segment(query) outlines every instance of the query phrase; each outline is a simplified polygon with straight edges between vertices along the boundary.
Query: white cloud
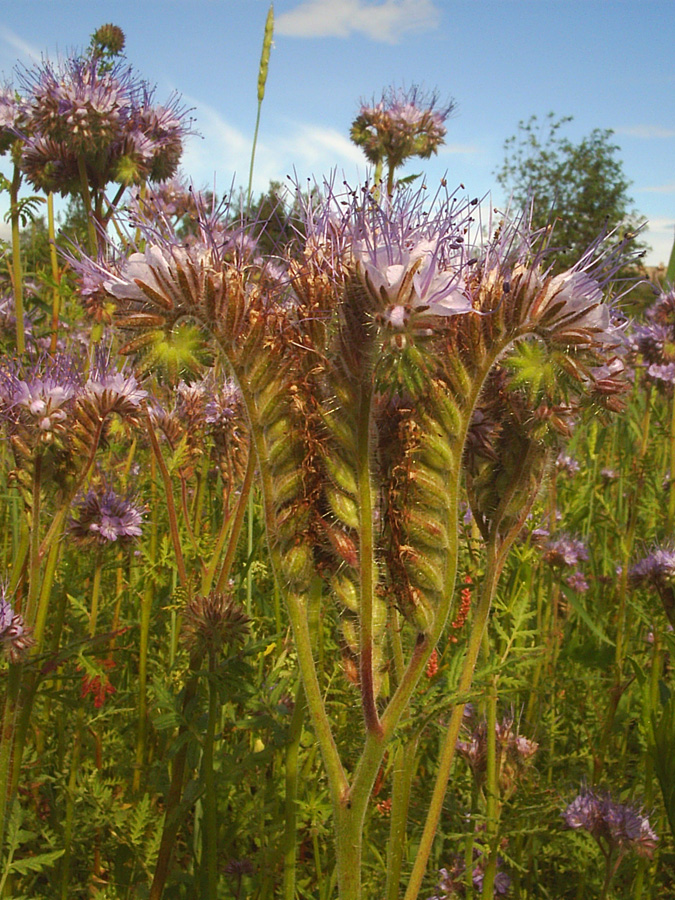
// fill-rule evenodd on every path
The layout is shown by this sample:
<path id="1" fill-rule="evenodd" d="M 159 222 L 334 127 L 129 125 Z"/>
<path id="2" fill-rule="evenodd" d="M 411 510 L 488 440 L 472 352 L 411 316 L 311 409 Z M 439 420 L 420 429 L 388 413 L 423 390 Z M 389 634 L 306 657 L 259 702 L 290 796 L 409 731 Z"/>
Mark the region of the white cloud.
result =
<path id="1" fill-rule="evenodd" d="M 357 180 L 359 172 L 362 178 L 366 167 L 364 158 L 359 150 L 343 135 L 335 129 L 303 122 L 287 121 L 281 133 L 272 134 L 263 128 L 256 149 L 253 183 L 254 194 L 266 191 L 271 180 L 285 182 L 288 176 L 300 178 L 315 177 L 320 180 L 336 168 L 345 170 L 347 180 Z M 181 163 L 181 168 L 199 189 L 215 187 L 218 194 L 223 196 L 233 184 L 235 188 L 246 188 L 248 182 L 252 139 L 233 126 L 213 107 L 184 95 L 184 99 L 194 108 L 195 126 L 200 135 L 188 139 Z"/>
<path id="2" fill-rule="evenodd" d="M 675 129 L 667 128 L 657 125 L 639 125 L 635 126 L 616 129 L 617 133 L 644 139 L 651 139 L 670 138 L 675 137 Z"/>
<path id="3" fill-rule="evenodd" d="M 402 36 L 408 32 L 418 32 L 431 29 L 440 22 L 440 13 L 432 0 L 385 0 L 376 4 L 365 0 L 304 0 L 299 6 L 279 16 L 275 22 L 276 34 L 297 37 L 348 37 L 354 33 L 361 33 L 374 40 L 394 44 L 399 42 Z"/>
<path id="4" fill-rule="evenodd" d="M 21 56 L 28 57 L 31 62 L 40 62 L 42 55 L 40 51 L 26 42 L 8 28 L 0 25 L 0 39 L 5 43 L 9 45 L 15 53 L 19 53 Z"/>
<path id="5" fill-rule="evenodd" d="M 365 159 L 360 150 L 346 137 L 336 129 L 301 123 L 290 124 L 289 132 L 292 136 L 282 140 L 281 150 L 289 160 L 294 160 L 299 164 L 322 167 L 322 171 L 327 174 L 327 169 L 346 164 L 365 167 Z"/>
<path id="6" fill-rule="evenodd" d="M 639 193 L 645 192 L 666 194 L 675 193 L 675 183 L 671 183 L 669 184 L 659 185 L 636 188 L 635 191 Z"/>

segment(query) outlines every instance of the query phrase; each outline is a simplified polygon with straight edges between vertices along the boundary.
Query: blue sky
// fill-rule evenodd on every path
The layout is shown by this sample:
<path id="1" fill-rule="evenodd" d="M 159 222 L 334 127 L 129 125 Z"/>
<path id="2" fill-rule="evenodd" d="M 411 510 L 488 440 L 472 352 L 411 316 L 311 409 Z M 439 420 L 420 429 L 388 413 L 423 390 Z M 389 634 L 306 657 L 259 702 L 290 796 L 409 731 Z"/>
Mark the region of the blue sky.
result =
<path id="1" fill-rule="evenodd" d="M 421 85 L 458 104 L 448 124 L 447 143 L 435 159 L 410 164 L 407 173 L 423 171 L 430 187 L 446 174 L 449 185 L 463 183 L 473 196 L 491 191 L 494 204 L 505 202 L 494 175 L 502 162 L 504 139 L 515 133 L 519 122 L 535 114 L 542 120 L 548 112 L 575 117 L 565 133 L 576 141 L 595 128 L 613 129 L 636 211 L 649 219 L 650 265 L 667 260 L 674 241 L 675 212 L 675 0 L 276 0 L 274 41 L 259 134 L 254 189 L 262 192 L 272 179 L 323 177 L 336 167 L 352 183 L 367 176 L 363 158 L 347 137 L 361 100 L 370 100 L 388 86 Z M 86 46 L 95 28 L 112 21 L 126 31 L 126 58 L 157 90 L 158 103 L 177 90 L 192 112 L 199 135 L 189 139 L 182 170 L 199 187 L 215 185 L 219 193 L 246 183 L 256 111 L 257 74 L 268 0 L 21 0 L 4 4 L 0 33 L 0 74 L 11 81 L 16 61 L 26 64 Z"/>

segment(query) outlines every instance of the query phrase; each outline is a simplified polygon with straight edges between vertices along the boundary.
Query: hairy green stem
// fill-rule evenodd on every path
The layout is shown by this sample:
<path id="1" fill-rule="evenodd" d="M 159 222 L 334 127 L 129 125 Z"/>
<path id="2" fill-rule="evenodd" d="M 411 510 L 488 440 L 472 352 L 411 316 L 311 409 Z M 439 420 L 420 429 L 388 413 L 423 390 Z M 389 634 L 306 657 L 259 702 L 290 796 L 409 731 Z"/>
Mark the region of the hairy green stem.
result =
<path id="1" fill-rule="evenodd" d="M 366 731 L 381 734 L 381 727 L 375 701 L 374 674 L 373 665 L 374 637 L 373 629 L 374 579 L 375 566 L 371 470 L 371 451 L 370 444 L 372 389 L 370 384 L 361 388 L 359 411 L 357 443 L 357 474 L 359 509 L 359 549 L 360 595 L 359 617 L 360 635 L 360 652 L 359 657 L 361 697 Z"/>
<path id="2" fill-rule="evenodd" d="M 189 582 L 184 560 L 173 493 L 173 487 L 170 475 L 162 454 L 149 414 L 146 418 L 147 426 L 147 432 L 150 438 L 152 449 L 160 471 L 164 489 L 171 536 L 179 579 L 182 587 L 188 590 Z"/>
<path id="3" fill-rule="evenodd" d="M 482 895 L 482 900 L 492 900 L 496 873 L 499 818 L 499 774 L 497 762 L 497 743 L 496 739 L 497 719 L 497 689 L 496 676 L 492 676 L 486 703 L 486 780 L 485 784 L 486 796 L 486 833 L 488 844 L 488 857 L 484 872 Z M 484 633 L 484 650 L 486 662 L 489 658 L 489 643 L 486 629 Z"/>
<path id="4" fill-rule="evenodd" d="M 419 734 L 416 734 L 409 742 L 400 744 L 394 754 L 390 819 L 390 831 L 387 849 L 387 869 L 385 895 L 385 900 L 398 900 L 399 895 L 402 865 L 406 841 L 406 829 L 412 782 L 414 772 Z"/>
<path id="5" fill-rule="evenodd" d="M 161 900 L 165 885 L 169 875 L 174 845 L 186 810 L 181 810 L 181 803 L 189 743 L 186 739 L 189 725 L 185 722 L 179 729 L 178 736 L 179 748 L 172 760 L 170 785 L 165 804 L 165 812 L 161 838 L 148 900 Z M 200 669 L 201 657 L 195 656 L 190 660 L 190 676 L 185 687 L 182 707 L 183 717 L 187 715 L 197 693 L 198 679 L 195 674 Z"/>
<path id="6" fill-rule="evenodd" d="M 289 729 L 285 755 L 285 790 L 284 813 L 284 834 L 283 841 L 284 855 L 283 900 L 296 900 L 296 867 L 298 762 L 300 745 L 306 708 L 306 702 L 302 681 L 300 681 L 296 690 L 294 707 Z"/>
<path id="7" fill-rule="evenodd" d="M 216 726 L 219 716 L 220 707 L 217 684 L 215 678 L 216 670 L 214 653 L 212 651 L 209 655 L 208 670 L 208 693 L 209 699 L 207 725 L 203 746 L 201 771 L 204 790 L 203 800 L 202 843 L 201 870 L 202 870 L 203 900 L 217 900 L 217 892 L 218 874 L 217 870 L 218 852 L 218 824 L 214 762 L 214 750 Z"/>
<path id="8" fill-rule="evenodd" d="M 465 707 L 471 686 L 499 576 L 505 560 L 505 555 L 497 553 L 492 542 L 488 546 L 486 572 L 481 587 L 479 601 L 473 618 L 463 666 L 457 689 L 457 701 L 453 709 L 440 752 L 439 765 L 434 788 L 416 858 L 405 895 L 405 900 L 415 900 L 419 894 L 441 815 L 444 798 L 446 793 Z"/>
<path id="9" fill-rule="evenodd" d="M 155 592 L 153 578 L 147 578 L 142 596 L 141 606 L 139 638 L 138 687 L 138 723 L 134 774 L 133 776 L 132 789 L 135 795 L 140 791 L 142 774 L 145 766 L 147 735 L 148 731 L 147 686 L 148 653 L 151 613 Z M 148 552 L 148 563 L 154 570 L 157 554 L 158 532 L 158 514 L 156 472 L 156 465 L 154 454 L 150 459 L 152 514 L 150 525 Z"/>

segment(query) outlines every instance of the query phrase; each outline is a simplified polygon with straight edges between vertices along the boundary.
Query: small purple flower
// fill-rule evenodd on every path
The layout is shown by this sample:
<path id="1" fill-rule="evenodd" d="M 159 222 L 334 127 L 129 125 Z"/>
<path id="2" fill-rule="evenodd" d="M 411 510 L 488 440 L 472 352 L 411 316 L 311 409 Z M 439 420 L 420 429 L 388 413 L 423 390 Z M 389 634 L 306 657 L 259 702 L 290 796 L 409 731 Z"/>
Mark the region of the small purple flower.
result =
<path id="1" fill-rule="evenodd" d="M 107 546 L 113 543 L 126 544 L 141 536 L 143 515 L 142 510 L 129 499 L 121 496 L 109 489 L 103 491 L 91 489 L 75 508 L 75 513 L 69 525 L 69 533 L 79 541 L 100 546 Z"/>
<path id="2" fill-rule="evenodd" d="M 206 423 L 216 428 L 228 425 L 234 417 L 240 414 L 242 405 L 241 395 L 239 389 L 233 380 L 227 379 L 219 390 L 212 393 L 205 406 L 205 419 Z"/>
<path id="3" fill-rule="evenodd" d="M 578 593 L 584 593 L 589 589 L 589 585 L 583 573 L 578 570 L 565 577 L 565 581 L 571 589 Z"/>
<path id="4" fill-rule="evenodd" d="M 584 790 L 570 803 L 562 815 L 568 827 L 576 830 L 582 829 L 590 833 L 606 854 L 615 851 L 622 855 L 629 851 L 651 858 L 659 838 L 651 827 L 648 817 L 639 809 L 629 805 L 615 802 L 609 794 L 602 795 L 590 790 Z"/>
<path id="5" fill-rule="evenodd" d="M 11 604 L 6 595 L 6 589 L 4 585 L 0 585 L 0 642 L 11 663 L 19 662 L 27 650 L 35 643 L 30 635 L 30 630 L 25 624 L 22 616 L 14 612 Z"/>
<path id="6" fill-rule="evenodd" d="M 671 362 L 664 364 L 658 364 L 654 363 L 648 366 L 647 370 L 647 376 L 653 381 L 671 387 L 675 384 L 675 362 Z"/>
<path id="7" fill-rule="evenodd" d="M 645 557 L 634 564 L 629 571 L 629 581 L 634 585 L 648 584 L 658 587 L 672 587 L 675 583 L 675 549 L 666 547 L 656 549 Z"/>
<path id="8" fill-rule="evenodd" d="M 0 155 L 7 151 L 18 136 L 18 131 L 23 125 L 26 113 L 25 103 L 11 86 L 6 85 L 0 88 Z"/>
<path id="9" fill-rule="evenodd" d="M 128 371 L 115 369 L 108 351 L 101 347 L 96 354 L 89 378 L 84 386 L 83 397 L 94 405 L 102 418 L 114 412 L 123 417 L 134 417 L 142 410 L 144 401 L 148 395 L 140 386 L 134 374 Z"/>
<path id="10" fill-rule="evenodd" d="M 562 452 L 558 456 L 555 463 L 556 469 L 561 472 L 570 476 L 577 474 L 580 469 L 579 463 L 572 457 Z"/>
<path id="11" fill-rule="evenodd" d="M 11 365 L 0 372 L 0 417 L 6 421 L 13 432 L 18 429 L 27 431 L 30 437 L 44 444 L 50 443 L 58 436 L 64 434 L 75 401 L 81 390 L 81 377 L 78 364 L 70 355 L 63 354 L 53 358 L 42 358 L 27 370 Z"/>
<path id="12" fill-rule="evenodd" d="M 588 551 L 583 541 L 572 538 L 566 534 L 559 537 L 548 541 L 544 546 L 544 551 L 543 558 L 546 563 L 554 567 L 575 566 L 580 562 L 588 559 Z"/>
<path id="13" fill-rule="evenodd" d="M 630 584 L 636 587 L 644 585 L 651 586 L 658 592 L 665 612 L 671 625 L 675 625 L 675 550 L 671 547 L 663 547 L 656 549 L 647 556 L 634 564 L 630 569 L 628 575 Z"/>

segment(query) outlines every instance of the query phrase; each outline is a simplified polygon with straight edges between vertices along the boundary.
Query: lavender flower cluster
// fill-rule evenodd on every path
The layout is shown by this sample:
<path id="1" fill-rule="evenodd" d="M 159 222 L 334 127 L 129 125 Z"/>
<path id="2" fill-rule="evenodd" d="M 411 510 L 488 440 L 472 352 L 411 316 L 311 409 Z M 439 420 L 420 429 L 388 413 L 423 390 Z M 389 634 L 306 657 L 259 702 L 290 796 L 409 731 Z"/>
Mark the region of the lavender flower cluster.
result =
<path id="1" fill-rule="evenodd" d="M 75 511 L 69 526 L 70 535 L 82 546 L 92 545 L 107 546 L 113 543 L 119 546 L 129 543 L 142 535 L 143 510 L 129 498 L 121 496 L 109 488 L 101 490 L 90 489 L 84 498 L 75 504 Z"/>
<path id="2" fill-rule="evenodd" d="M 606 854 L 634 852 L 641 856 L 651 858 L 659 838 L 651 827 L 648 818 L 640 809 L 614 801 L 609 794 L 600 794 L 592 790 L 584 790 L 571 802 L 563 813 L 563 817 L 568 827 L 576 830 L 582 829 L 590 833 Z"/>
<path id="3" fill-rule="evenodd" d="M 465 897 L 467 893 L 466 884 L 466 867 L 464 859 L 458 856 L 450 867 L 444 867 L 439 870 L 439 879 L 436 889 L 436 893 L 427 900 L 448 900 Z M 475 864 L 471 874 L 471 881 L 474 891 L 482 893 L 484 880 L 484 868 L 485 862 L 479 849 L 474 847 L 473 855 Z M 493 897 L 502 897 L 508 893 L 511 883 L 511 877 L 505 872 L 498 870 L 494 878 Z"/>
<path id="4" fill-rule="evenodd" d="M 634 326 L 629 338 L 631 349 L 644 372 L 646 380 L 660 390 L 670 395 L 675 384 L 675 288 L 671 287 L 662 291 L 656 301 L 646 312 L 647 323 Z"/>
<path id="5" fill-rule="evenodd" d="M 52 61 L 45 59 L 40 64 L 19 71 L 19 92 L 6 85 L 0 92 L 0 151 L 4 152 L 15 141 L 21 141 L 20 167 L 30 183 L 38 189 L 69 194 L 81 188 L 82 164 L 85 168 L 90 190 L 97 191 L 111 181 L 124 185 L 146 181 L 159 182 L 173 177 L 178 167 L 185 137 L 190 133 L 186 112 L 175 95 L 164 104 L 155 104 L 153 89 L 128 66 L 121 63 L 103 64 L 96 53 Z"/>

